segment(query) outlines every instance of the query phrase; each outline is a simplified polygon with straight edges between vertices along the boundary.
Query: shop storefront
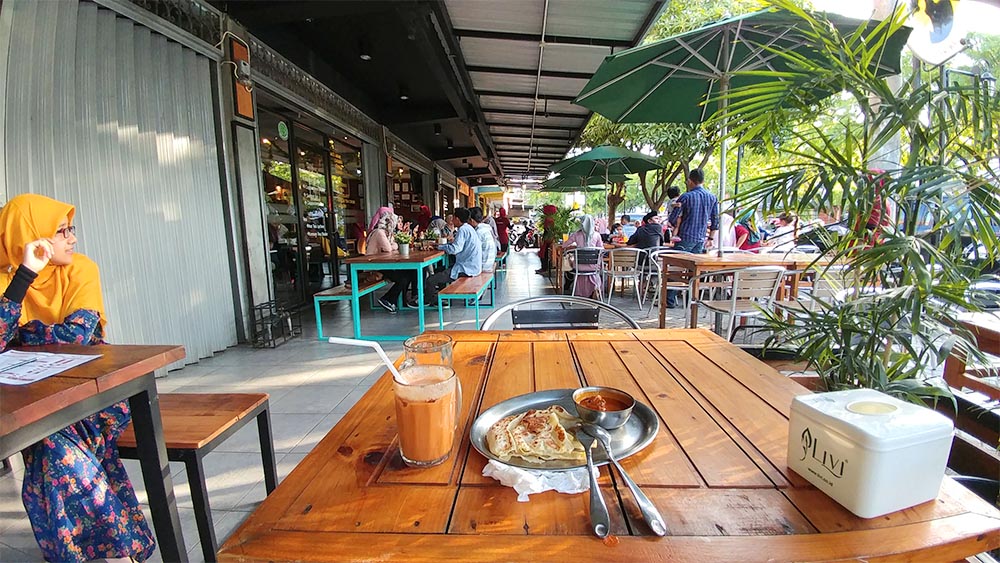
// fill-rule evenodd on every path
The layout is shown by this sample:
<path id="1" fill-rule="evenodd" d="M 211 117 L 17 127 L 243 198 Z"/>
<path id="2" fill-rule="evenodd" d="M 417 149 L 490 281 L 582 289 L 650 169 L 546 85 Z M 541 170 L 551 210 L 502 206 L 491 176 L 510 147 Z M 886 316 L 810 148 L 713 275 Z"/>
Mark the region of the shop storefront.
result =
<path id="1" fill-rule="evenodd" d="M 341 281 L 341 259 L 358 251 L 363 242 L 365 222 L 364 200 L 365 194 L 361 161 L 362 141 L 335 127 L 284 108 L 264 94 L 259 94 L 258 124 L 270 267 L 275 300 L 287 307 L 307 302 L 312 293 L 338 285 Z"/>
<path id="2" fill-rule="evenodd" d="M 415 223 L 419 214 L 420 206 L 425 205 L 424 196 L 424 188 L 427 176 L 408 165 L 396 159 L 390 159 L 391 184 L 391 199 L 395 213 L 403 218 L 407 222 Z"/>

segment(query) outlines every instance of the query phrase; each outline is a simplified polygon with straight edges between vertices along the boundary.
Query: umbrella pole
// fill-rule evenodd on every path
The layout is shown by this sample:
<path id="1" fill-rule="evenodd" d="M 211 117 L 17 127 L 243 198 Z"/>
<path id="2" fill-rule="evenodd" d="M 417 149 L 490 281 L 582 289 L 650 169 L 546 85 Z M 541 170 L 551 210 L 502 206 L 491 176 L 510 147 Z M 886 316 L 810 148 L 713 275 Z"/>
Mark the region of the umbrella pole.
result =
<path id="1" fill-rule="evenodd" d="M 608 216 L 609 212 L 609 205 L 608 198 L 610 194 L 609 188 L 608 177 L 608 168 L 606 165 L 605 170 L 605 202 L 606 206 L 605 210 L 605 214 L 607 218 L 606 222 L 610 231 L 611 218 Z"/>
<path id="2" fill-rule="evenodd" d="M 720 163 L 719 196 L 717 204 L 717 213 L 719 217 L 718 226 L 721 228 L 716 231 L 715 243 L 719 257 L 723 256 L 721 225 L 722 203 L 725 196 L 725 189 L 727 178 L 727 163 L 728 141 L 727 137 L 728 131 L 728 118 L 724 116 L 728 106 L 728 101 L 726 97 L 729 87 L 729 77 L 727 73 L 724 73 L 720 80 L 720 91 L 721 97 L 719 110 L 724 114 L 720 132 L 721 136 L 720 150 L 721 158 Z"/>

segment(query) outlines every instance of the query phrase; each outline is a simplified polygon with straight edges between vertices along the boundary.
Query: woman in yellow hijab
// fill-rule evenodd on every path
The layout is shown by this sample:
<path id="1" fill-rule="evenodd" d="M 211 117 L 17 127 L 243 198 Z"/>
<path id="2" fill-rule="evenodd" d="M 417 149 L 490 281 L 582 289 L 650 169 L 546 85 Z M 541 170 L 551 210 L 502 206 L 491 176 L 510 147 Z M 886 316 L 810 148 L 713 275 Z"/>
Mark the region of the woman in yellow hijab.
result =
<path id="1" fill-rule="evenodd" d="M 131 557 L 141 561 L 153 554 L 154 542 L 126 472 L 118 456 L 117 440 L 131 418 L 127 405 L 123 402 L 90 416 L 38 442 L 22 452 L 25 464 L 22 497 L 36 538 L 46 561 L 83 561 L 101 558 Z M 0 352 L 13 344 L 23 346 L 66 343 L 97 344 L 103 340 L 105 322 L 98 269 L 95 263 L 75 250 L 74 207 L 40 195 L 26 194 L 12 198 L 0 211 L 0 343 Z"/>

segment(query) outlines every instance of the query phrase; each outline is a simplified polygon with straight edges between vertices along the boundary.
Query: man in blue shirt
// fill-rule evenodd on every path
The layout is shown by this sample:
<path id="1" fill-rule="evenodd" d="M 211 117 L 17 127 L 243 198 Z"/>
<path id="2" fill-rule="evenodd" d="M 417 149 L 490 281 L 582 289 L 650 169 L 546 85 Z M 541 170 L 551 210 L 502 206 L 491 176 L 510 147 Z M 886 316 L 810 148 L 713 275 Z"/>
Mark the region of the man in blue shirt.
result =
<path id="1" fill-rule="evenodd" d="M 687 181 L 688 191 L 677 199 L 679 206 L 672 209 L 669 222 L 676 225 L 679 219 L 680 224 L 676 231 L 675 236 L 682 239 L 674 244 L 674 249 L 695 253 L 703 253 L 705 249 L 706 232 L 710 230 L 709 237 L 719 229 L 718 203 L 717 198 L 703 187 L 704 175 L 702 169 L 695 169 L 690 171 Z"/>
<path id="2" fill-rule="evenodd" d="M 687 180 L 687 191 L 677 199 L 679 206 L 673 208 L 670 215 L 669 222 L 673 225 L 679 225 L 675 230 L 675 236 L 681 239 L 673 244 L 674 249 L 700 254 L 704 252 L 706 238 L 712 236 L 719 228 L 718 202 L 716 197 L 703 187 L 704 174 L 701 169 L 690 170 Z M 667 296 L 667 303 L 669 308 L 677 307 L 677 291 L 670 290 Z"/>
<path id="3" fill-rule="evenodd" d="M 454 266 L 430 276 L 425 280 L 425 302 L 427 306 L 437 306 L 438 285 L 445 286 L 460 277 L 471 277 L 479 275 L 482 270 L 482 251 L 479 237 L 474 229 L 469 223 L 471 214 L 469 209 L 459 208 L 454 211 L 454 224 L 457 228 L 452 243 L 438 245 L 438 249 L 454 255 L 456 259 Z"/>

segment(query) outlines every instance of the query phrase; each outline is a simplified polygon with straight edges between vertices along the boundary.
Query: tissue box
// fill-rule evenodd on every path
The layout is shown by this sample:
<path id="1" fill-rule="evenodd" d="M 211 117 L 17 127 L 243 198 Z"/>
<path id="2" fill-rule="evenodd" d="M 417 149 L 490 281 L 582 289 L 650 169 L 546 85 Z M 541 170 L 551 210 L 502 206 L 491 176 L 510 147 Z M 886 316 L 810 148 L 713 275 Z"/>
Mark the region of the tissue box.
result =
<path id="1" fill-rule="evenodd" d="M 792 401 L 788 445 L 788 466 L 853 513 L 864 518 L 872 518 L 919 504 L 936 498 L 944 473 L 953 435 L 953 423 L 947 417 L 930 409 L 899 400 L 874 390 L 860 389 L 798 396 Z"/>

